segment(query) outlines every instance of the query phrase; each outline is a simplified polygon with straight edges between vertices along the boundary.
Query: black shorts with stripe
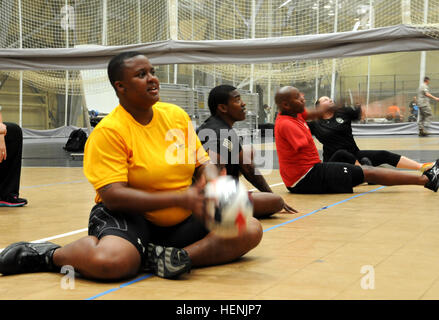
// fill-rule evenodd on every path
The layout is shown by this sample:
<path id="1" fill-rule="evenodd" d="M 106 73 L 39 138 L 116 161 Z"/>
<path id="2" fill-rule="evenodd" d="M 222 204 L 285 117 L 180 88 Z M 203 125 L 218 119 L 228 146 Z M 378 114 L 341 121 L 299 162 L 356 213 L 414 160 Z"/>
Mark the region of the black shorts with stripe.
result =
<path id="1" fill-rule="evenodd" d="M 288 190 L 293 193 L 304 194 L 315 194 L 338 193 L 353 193 L 353 187 L 358 185 L 364 182 L 364 174 L 361 167 L 346 163 L 328 162 L 314 164 L 316 165 L 309 171 L 303 179 L 298 182 L 296 186 L 292 187 L 288 187 Z"/>
<path id="2" fill-rule="evenodd" d="M 88 235 L 96 237 L 100 239 L 107 235 L 118 236 L 132 243 L 138 250 L 142 258 L 143 263 L 146 252 L 148 243 L 170 247 L 183 248 L 205 237 L 209 232 L 202 223 L 192 215 L 182 222 L 174 226 L 166 227 L 162 227 L 155 225 L 147 220 L 143 215 L 137 214 L 111 211 L 100 202 L 92 208 L 89 219 L 88 231 Z"/>

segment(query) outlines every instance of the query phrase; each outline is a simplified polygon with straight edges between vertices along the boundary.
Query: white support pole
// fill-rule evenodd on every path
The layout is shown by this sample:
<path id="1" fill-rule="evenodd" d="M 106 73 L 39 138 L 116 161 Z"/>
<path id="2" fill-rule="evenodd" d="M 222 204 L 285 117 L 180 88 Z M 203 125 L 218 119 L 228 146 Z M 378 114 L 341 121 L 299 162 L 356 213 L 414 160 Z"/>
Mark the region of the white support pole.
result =
<path id="1" fill-rule="evenodd" d="M 22 5 L 21 0 L 18 0 L 18 4 L 19 18 L 19 48 L 22 49 L 23 47 L 23 42 L 22 25 L 22 9 L 21 11 Z"/>
<path id="2" fill-rule="evenodd" d="M 67 126 L 67 122 L 68 104 L 68 98 L 69 82 L 69 72 L 70 71 L 66 70 L 65 87 L 65 123 L 64 121 L 65 126 Z"/>
<path id="3" fill-rule="evenodd" d="M 256 7 L 255 0 L 252 0 L 251 7 L 251 38 L 254 39 L 255 37 L 255 29 L 256 11 Z M 249 84 L 250 88 L 250 92 L 253 93 L 254 81 L 254 64 L 251 64 L 250 75 L 250 82 Z"/>
<path id="4" fill-rule="evenodd" d="M 103 0 L 103 7 L 102 26 L 102 45 L 105 46 L 107 45 L 107 0 Z"/>
<path id="5" fill-rule="evenodd" d="M 366 105 L 366 124 L 368 121 L 368 117 L 369 111 L 368 113 L 369 108 L 370 98 L 370 87 L 371 67 L 371 56 L 368 56 L 368 67 L 367 82 L 367 86 Z M 373 0 L 369 0 L 369 29 L 372 29 L 374 26 L 374 17 Z"/>
<path id="6" fill-rule="evenodd" d="M 374 5 L 373 1 L 375 0 L 369 0 L 369 27 L 370 29 L 374 28 L 374 18 L 375 18 L 374 14 L 374 10 L 373 3 Z"/>
<path id="7" fill-rule="evenodd" d="M 269 63 L 267 90 L 267 104 L 271 107 L 270 112 L 270 116 L 268 120 L 272 121 L 273 117 L 274 107 L 272 101 L 273 100 L 271 91 L 272 83 L 272 63 Z M 269 0 L 268 3 L 269 12 L 268 21 L 268 26 L 269 30 L 268 35 L 270 38 L 272 35 L 272 30 L 273 20 L 272 18 L 273 14 L 272 9 L 273 3 L 272 5 L 272 0 Z"/>
<path id="8" fill-rule="evenodd" d="M 318 77 L 319 73 L 319 64 L 317 60 L 316 62 L 316 68 L 315 85 L 315 100 L 316 102 L 319 97 L 319 81 Z"/>
<path id="9" fill-rule="evenodd" d="M 67 123 L 68 116 L 67 118 L 68 108 L 68 99 L 69 79 L 69 72 L 70 71 L 66 70 L 65 87 L 65 120 L 64 124 L 65 126 L 69 125 Z M 70 21 L 70 17 L 67 15 L 71 14 L 69 10 L 66 10 L 67 19 L 66 20 L 67 22 L 65 30 L 66 34 L 66 48 L 70 47 L 69 46 L 69 33 Z M 65 8 L 67 9 L 68 4 L 68 0 L 65 0 Z"/>
<path id="10" fill-rule="evenodd" d="M 333 59 L 332 64 L 332 68 L 331 85 L 331 99 L 334 100 L 335 98 L 335 91 L 336 73 L 336 59 Z"/>
<path id="11" fill-rule="evenodd" d="M 170 39 L 173 40 L 178 40 L 178 1 L 176 0 L 168 0 L 168 18 L 170 34 Z"/>
<path id="12" fill-rule="evenodd" d="M 420 77 L 419 84 L 420 86 L 423 82 L 425 76 L 426 64 L 426 51 L 422 51 L 421 53 L 420 70 Z M 427 24 L 428 20 L 428 10 L 429 2 L 428 0 L 424 0 L 424 6 L 423 23 L 426 24 Z"/>
<path id="13" fill-rule="evenodd" d="M 331 99 L 335 100 L 335 95 L 336 75 L 336 60 L 334 57 L 332 65 L 332 70 L 331 89 Z M 337 33 L 338 17 L 338 0 L 335 0 L 335 7 L 334 26 L 334 33 Z"/>
<path id="14" fill-rule="evenodd" d="M 216 0 L 213 0 L 213 39 L 216 40 L 216 20 Z M 213 87 L 217 86 L 216 85 L 216 66 L 214 63 L 213 70 Z"/>
<path id="15" fill-rule="evenodd" d="M 422 84 L 425 77 L 426 61 L 426 52 L 424 51 L 421 52 L 420 69 L 420 74 L 419 85 L 421 85 Z"/>
<path id="16" fill-rule="evenodd" d="M 22 119 L 23 109 L 23 71 L 20 71 L 19 88 L 19 126 L 22 127 L 22 123 L 23 123 Z M 23 43 L 22 24 L 22 13 L 21 9 L 22 7 L 21 0 L 18 1 L 19 19 L 19 45 L 20 49 L 23 49 Z"/>
<path id="17" fill-rule="evenodd" d="M 233 15 L 233 39 L 236 39 L 236 12 L 234 12 Z M 236 86 L 236 64 L 234 64 L 233 71 L 232 83 L 235 88 Z M 237 1 L 233 0 L 233 7 L 234 11 L 236 7 L 236 2 Z"/>
<path id="18" fill-rule="evenodd" d="M 22 127 L 23 121 L 23 71 L 20 71 L 19 88 L 19 126 Z"/>
<path id="19" fill-rule="evenodd" d="M 269 74 L 267 88 L 267 103 L 270 107 L 272 106 L 271 99 L 272 101 L 271 95 L 272 77 L 272 63 L 269 63 L 268 69 L 269 68 L 268 72 Z"/>
<path id="20" fill-rule="evenodd" d="M 366 103 L 366 123 L 368 122 L 368 118 L 369 112 L 368 113 L 369 108 L 370 96 L 370 86 L 371 68 L 371 56 L 368 56 L 368 65 L 367 82 L 367 86 Z"/>
<path id="21" fill-rule="evenodd" d="M 192 1 L 191 4 L 191 39 L 194 40 L 194 1 Z M 195 89 L 195 68 L 194 64 L 192 64 L 191 69 L 191 88 L 194 89 Z"/>
<path id="22" fill-rule="evenodd" d="M 193 89 L 195 89 L 195 68 L 194 64 L 192 64 L 191 73 L 192 74 L 191 87 Z"/>
<path id="23" fill-rule="evenodd" d="M 178 0 L 168 0 L 168 15 L 170 31 L 170 39 L 173 40 L 178 40 Z M 174 76 L 173 83 L 177 85 L 178 77 L 178 64 L 174 64 Z"/>
<path id="24" fill-rule="evenodd" d="M 178 64 L 174 64 L 174 84 L 177 84 L 178 82 Z"/>
<path id="25" fill-rule="evenodd" d="M 401 0 L 401 4 L 402 22 L 404 24 L 411 24 L 411 0 Z"/>
<path id="26" fill-rule="evenodd" d="M 137 0 L 137 22 L 138 36 L 138 40 L 137 38 L 138 43 L 141 43 L 141 7 L 140 0 Z"/>
<path id="27" fill-rule="evenodd" d="M 251 93 L 253 93 L 254 79 L 254 64 L 251 64 L 250 69 L 250 75 L 249 88 Z"/>
<path id="28" fill-rule="evenodd" d="M 315 100 L 316 102 L 319 97 L 319 78 L 318 80 L 319 74 L 319 62 L 317 59 L 316 64 L 315 85 Z M 319 34 L 319 22 L 320 22 L 319 18 L 320 0 L 317 0 L 316 5 L 317 3 L 316 18 L 316 34 Z"/>

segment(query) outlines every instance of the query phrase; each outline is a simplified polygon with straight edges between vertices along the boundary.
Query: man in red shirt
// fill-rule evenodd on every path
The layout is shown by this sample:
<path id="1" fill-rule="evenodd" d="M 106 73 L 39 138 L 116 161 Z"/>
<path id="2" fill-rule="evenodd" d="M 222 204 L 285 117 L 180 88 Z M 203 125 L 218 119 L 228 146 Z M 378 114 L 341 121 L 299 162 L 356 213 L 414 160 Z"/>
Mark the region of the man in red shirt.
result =
<path id="1" fill-rule="evenodd" d="M 294 87 L 286 86 L 277 91 L 275 101 L 280 111 L 275 124 L 275 138 L 281 176 L 288 190 L 293 193 L 319 194 L 326 193 L 352 193 L 354 187 L 364 182 L 386 185 L 420 185 L 437 192 L 439 185 L 439 158 L 435 163 L 433 167 L 425 172 L 420 176 L 399 171 L 388 169 L 365 166 L 356 166 L 348 163 L 332 162 L 322 163 L 310 131 L 306 121 L 322 117 L 324 113 L 334 108 L 330 103 L 324 104 L 317 110 L 306 110 L 304 94 Z"/>

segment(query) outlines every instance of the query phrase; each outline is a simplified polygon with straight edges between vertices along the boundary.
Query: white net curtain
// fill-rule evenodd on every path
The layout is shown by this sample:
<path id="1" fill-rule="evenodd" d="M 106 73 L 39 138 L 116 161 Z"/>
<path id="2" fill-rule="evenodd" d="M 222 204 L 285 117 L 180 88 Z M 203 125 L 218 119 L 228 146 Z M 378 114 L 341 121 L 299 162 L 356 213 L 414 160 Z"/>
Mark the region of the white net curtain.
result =
<path id="1" fill-rule="evenodd" d="M 177 40 L 193 43 L 215 40 L 219 47 L 223 41 L 245 41 L 275 39 L 282 40 L 302 36 L 349 33 L 401 25 L 409 26 L 431 39 L 427 53 L 416 52 L 416 45 L 396 50 L 383 50 L 382 55 L 367 56 L 362 54 L 316 59 L 304 55 L 297 59 L 267 61 L 263 63 L 250 59 L 236 63 L 212 63 L 171 60 L 157 60 L 160 82 L 186 86 L 190 88 L 209 87 L 222 83 L 230 83 L 251 93 L 259 93 L 261 104 L 271 105 L 271 119 L 260 112 L 259 121 L 272 121 L 275 110 L 273 103 L 274 91 L 281 85 L 293 84 L 303 90 L 310 104 L 317 96 L 326 95 L 352 103 L 359 103 L 368 107 L 369 117 L 385 118 L 388 105 L 395 104 L 406 107 L 418 87 L 420 77 L 426 73 L 439 84 L 439 70 L 435 70 L 436 42 L 439 37 L 439 0 L 0 0 L 0 59 L 7 58 L 7 67 L 0 68 L 0 103 L 3 107 L 3 116 L 28 128 L 44 130 L 70 125 L 84 126 L 83 107 L 86 103 L 84 86 L 99 93 L 109 90 L 105 72 L 94 72 L 95 76 L 85 78 L 79 64 L 72 68 L 50 65 L 50 57 L 44 68 L 15 63 L 8 50 L 51 49 L 72 49 L 65 52 L 74 66 L 76 50 L 89 46 L 127 50 L 141 44 L 151 44 Z M 94 67 L 88 63 L 84 69 L 103 69 L 103 63 Z M 405 111 L 404 121 L 408 118 L 408 110 Z"/>

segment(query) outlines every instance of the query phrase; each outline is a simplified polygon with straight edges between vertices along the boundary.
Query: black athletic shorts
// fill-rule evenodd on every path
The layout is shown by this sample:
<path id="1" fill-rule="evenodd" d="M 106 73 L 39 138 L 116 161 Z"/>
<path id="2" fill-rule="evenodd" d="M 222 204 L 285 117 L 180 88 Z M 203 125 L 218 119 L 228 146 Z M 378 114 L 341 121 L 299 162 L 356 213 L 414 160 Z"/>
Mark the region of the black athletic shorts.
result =
<path id="1" fill-rule="evenodd" d="M 353 187 L 358 185 L 364 182 L 364 174 L 362 168 L 359 166 L 352 165 L 347 163 L 325 162 L 316 164 L 306 175 L 303 179 L 298 182 L 296 186 L 292 187 L 288 187 L 288 190 L 293 193 L 304 194 L 315 194 L 338 193 L 353 193 Z"/>
<path id="2" fill-rule="evenodd" d="M 182 222 L 174 226 L 166 227 L 162 227 L 155 225 L 139 214 L 124 213 L 111 211 L 100 202 L 92 208 L 90 215 L 88 229 L 88 235 L 97 237 L 99 239 L 109 235 L 117 236 L 127 240 L 135 246 L 139 252 L 142 258 L 142 262 L 144 262 L 144 253 L 146 253 L 147 245 L 149 242 L 159 245 L 170 247 L 183 248 L 205 237 L 209 232 L 202 223 L 192 215 Z"/>

